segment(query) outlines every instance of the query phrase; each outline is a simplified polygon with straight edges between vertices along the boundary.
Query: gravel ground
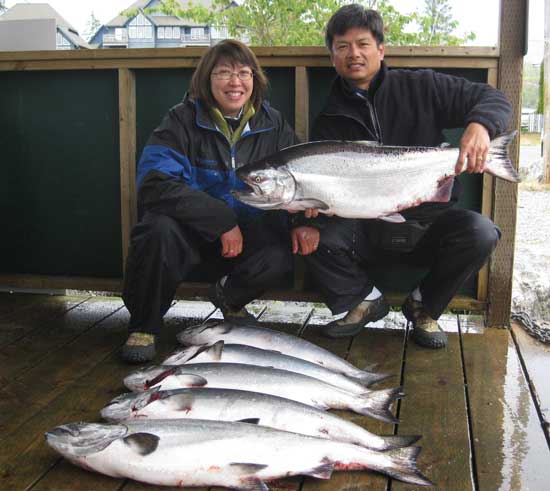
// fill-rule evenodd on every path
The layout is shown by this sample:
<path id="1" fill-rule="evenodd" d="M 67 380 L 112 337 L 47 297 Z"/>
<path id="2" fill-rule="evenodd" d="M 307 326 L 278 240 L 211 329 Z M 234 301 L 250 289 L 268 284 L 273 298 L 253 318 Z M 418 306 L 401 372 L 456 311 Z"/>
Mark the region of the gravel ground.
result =
<path id="1" fill-rule="evenodd" d="M 516 234 L 512 300 L 512 311 L 526 311 L 533 320 L 550 322 L 550 190 L 540 191 L 527 190 L 524 186 L 520 185 L 518 196 L 518 208 Z M 529 159 L 530 155 L 537 155 L 529 152 L 530 148 L 521 146 L 520 170 L 529 174 L 528 180 L 535 178 L 532 170 L 536 168 L 537 175 L 542 166 L 541 158 Z"/>

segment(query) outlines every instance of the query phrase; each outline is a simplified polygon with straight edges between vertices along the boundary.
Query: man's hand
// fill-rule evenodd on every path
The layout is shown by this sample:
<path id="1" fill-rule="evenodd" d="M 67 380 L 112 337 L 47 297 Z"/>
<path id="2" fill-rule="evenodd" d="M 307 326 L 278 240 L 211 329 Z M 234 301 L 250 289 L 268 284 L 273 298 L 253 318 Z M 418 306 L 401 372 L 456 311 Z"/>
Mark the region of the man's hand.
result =
<path id="1" fill-rule="evenodd" d="M 484 171 L 488 152 L 490 147 L 490 138 L 487 129 L 482 125 L 478 123 L 470 123 L 466 128 L 460 142 L 460 151 L 455 170 L 456 175 L 460 174 L 464 169 L 464 164 L 467 157 L 467 166 L 465 170 L 469 173 L 480 173 Z"/>
<path id="2" fill-rule="evenodd" d="M 293 254 L 307 255 L 316 251 L 319 243 L 320 235 L 319 230 L 313 227 L 303 226 L 292 229 L 291 232 L 292 248 Z"/>
<path id="3" fill-rule="evenodd" d="M 243 239 L 242 234 L 238 225 L 233 228 L 220 236 L 220 240 L 222 245 L 221 255 L 226 258 L 230 258 L 238 256 L 242 252 L 243 244 Z"/>

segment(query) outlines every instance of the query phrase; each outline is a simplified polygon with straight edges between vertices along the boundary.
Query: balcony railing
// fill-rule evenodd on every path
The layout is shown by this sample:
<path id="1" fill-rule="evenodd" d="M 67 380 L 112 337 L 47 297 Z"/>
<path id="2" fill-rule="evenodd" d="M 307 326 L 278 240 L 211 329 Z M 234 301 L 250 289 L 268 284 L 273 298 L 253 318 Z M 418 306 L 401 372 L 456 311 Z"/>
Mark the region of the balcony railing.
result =
<path id="1" fill-rule="evenodd" d="M 103 45 L 127 45 L 128 43 L 128 36 L 127 32 L 117 36 L 114 34 L 104 34 L 103 37 Z"/>

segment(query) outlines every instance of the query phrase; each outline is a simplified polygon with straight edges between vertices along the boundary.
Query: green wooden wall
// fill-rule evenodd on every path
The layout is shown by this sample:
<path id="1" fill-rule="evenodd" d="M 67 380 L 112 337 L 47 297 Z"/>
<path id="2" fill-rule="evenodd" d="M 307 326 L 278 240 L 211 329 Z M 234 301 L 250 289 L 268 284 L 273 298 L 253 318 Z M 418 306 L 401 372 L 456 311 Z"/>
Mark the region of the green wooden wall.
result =
<path id="1" fill-rule="evenodd" d="M 1 151 L 0 208 L 2 212 L 2 233 L 0 261 L 0 272 L 7 273 L 108 277 L 120 277 L 122 272 L 121 261 L 118 96 L 117 71 L 72 71 L 0 72 L 0 145 Z"/>
<path id="2" fill-rule="evenodd" d="M 0 72 L 0 136 L 2 175 L 0 182 L 0 201 L 3 217 L 3 238 L 1 242 L 0 273 L 13 273 L 121 278 L 122 274 L 121 254 L 118 102 L 117 70 L 73 70 L 64 71 Z M 157 126 L 168 109 L 182 100 L 192 76 L 193 69 L 137 69 L 136 74 L 137 161 L 151 131 Z M 267 99 L 292 123 L 295 117 L 295 77 L 293 68 L 266 68 L 270 83 Z M 311 122 L 323 106 L 334 72 L 333 68 L 309 68 Z M 482 179 L 478 176 L 462 176 L 465 192 L 460 205 L 476 210 L 480 209 Z M 415 282 L 421 272 L 384 271 L 381 281 L 406 290 Z M 487 71 L 480 69 L 443 69 L 445 73 L 464 76 L 472 81 L 486 81 Z M 455 129 L 447 133 L 449 143 L 457 145 L 462 129 Z M 462 291 L 475 297 L 475 278 Z M 200 279 L 200 272 L 193 279 Z"/>

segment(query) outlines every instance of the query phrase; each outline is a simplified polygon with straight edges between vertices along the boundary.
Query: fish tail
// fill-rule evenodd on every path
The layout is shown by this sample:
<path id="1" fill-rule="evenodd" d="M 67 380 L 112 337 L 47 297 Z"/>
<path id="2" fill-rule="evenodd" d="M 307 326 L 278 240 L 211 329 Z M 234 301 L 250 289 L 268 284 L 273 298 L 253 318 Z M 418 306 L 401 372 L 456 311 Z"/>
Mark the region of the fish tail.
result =
<path id="1" fill-rule="evenodd" d="M 382 436 L 383 444 L 376 450 L 383 451 L 391 450 L 393 449 L 407 447 L 417 442 L 421 437 L 420 435 L 412 435 L 408 436 L 396 435 Z"/>
<path id="2" fill-rule="evenodd" d="M 420 452 L 421 448 L 414 446 L 393 449 L 383 454 L 389 459 L 390 463 L 385 465 L 381 471 L 396 479 L 412 484 L 426 486 L 434 486 L 434 483 L 424 476 L 417 467 L 417 457 Z"/>
<path id="3" fill-rule="evenodd" d="M 516 135 L 517 131 L 512 131 L 514 132 L 504 134 L 491 141 L 490 148 L 488 153 L 485 171 L 492 175 L 511 182 L 518 183 L 520 178 L 509 157 L 508 148 L 509 145 Z"/>
<path id="4" fill-rule="evenodd" d="M 398 423 L 399 421 L 392 413 L 390 409 L 391 404 L 396 400 L 404 396 L 401 386 L 396 388 L 386 389 L 372 391 L 357 398 L 356 399 L 356 403 L 352 409 L 360 414 L 367 415 L 379 420 L 391 423 Z"/>

